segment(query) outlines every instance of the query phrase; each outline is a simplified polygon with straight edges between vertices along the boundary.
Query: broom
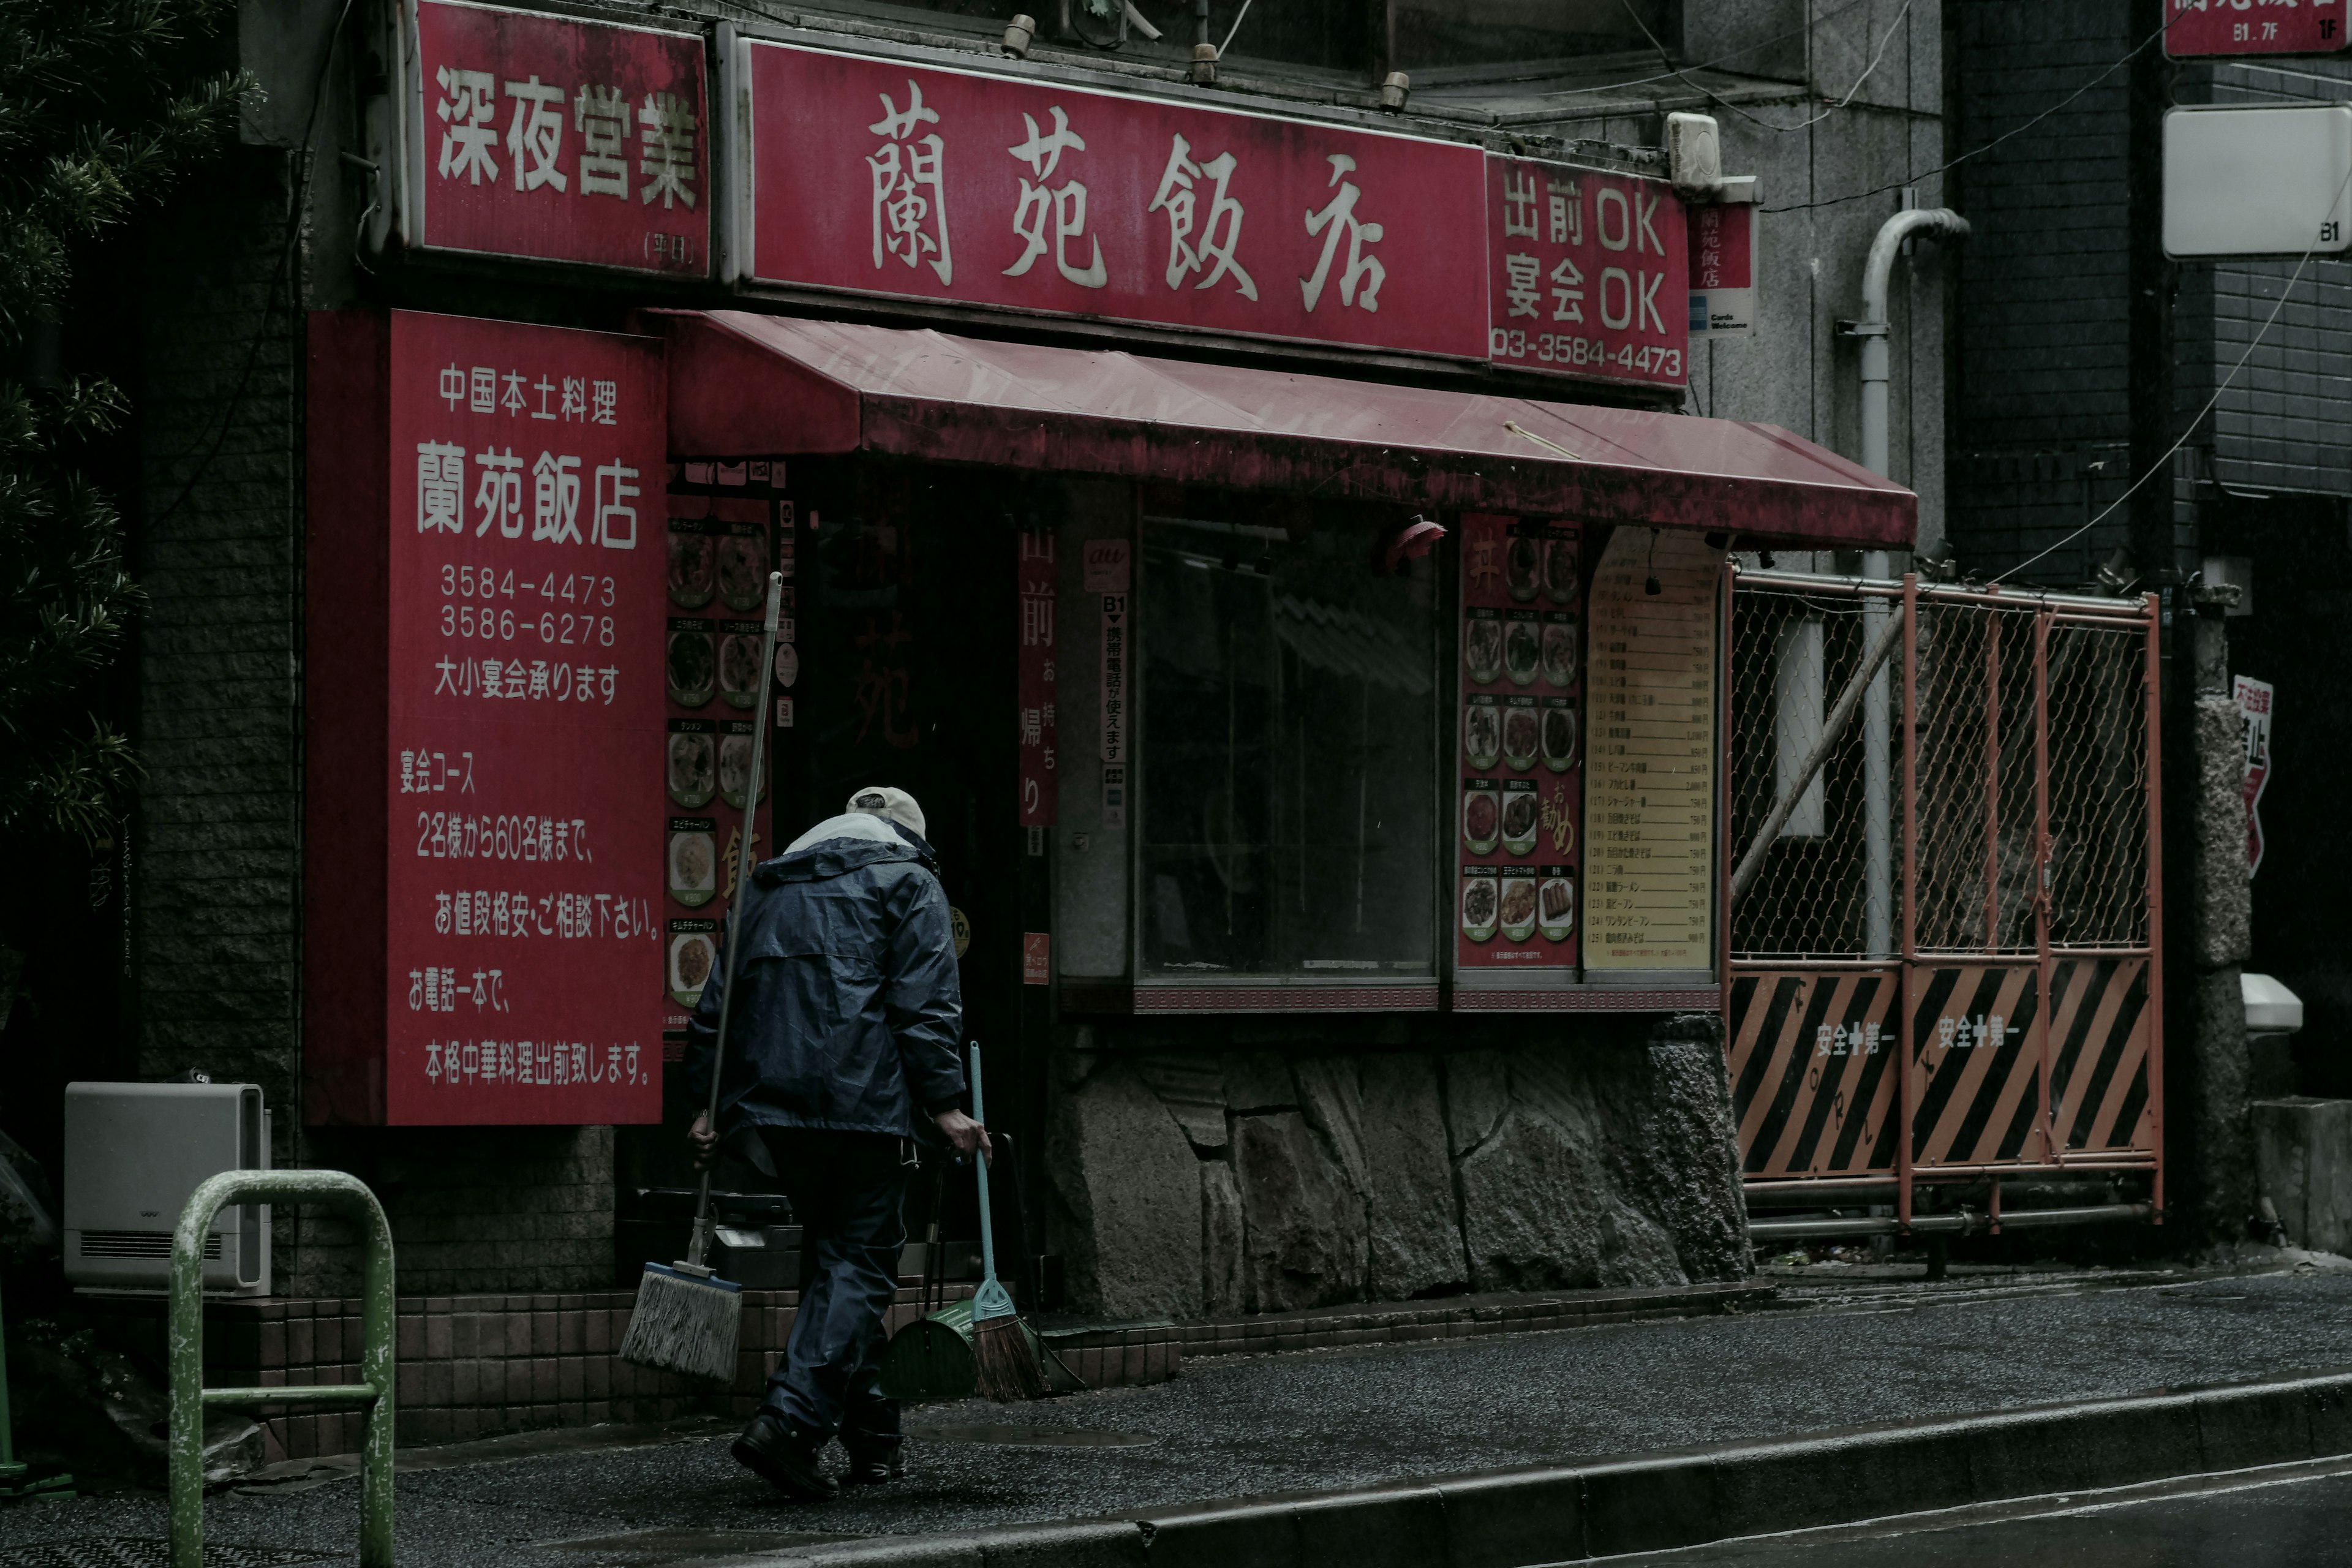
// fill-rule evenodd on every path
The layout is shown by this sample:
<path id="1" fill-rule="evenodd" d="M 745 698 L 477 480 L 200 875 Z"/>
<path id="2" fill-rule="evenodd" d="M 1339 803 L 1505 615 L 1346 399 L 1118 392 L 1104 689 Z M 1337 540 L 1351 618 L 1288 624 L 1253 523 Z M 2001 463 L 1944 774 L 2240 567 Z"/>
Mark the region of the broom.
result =
<path id="1" fill-rule="evenodd" d="M 984 1155 L 975 1160 L 984 1279 L 972 1298 L 971 1315 L 976 1392 L 999 1403 L 1045 1397 L 1049 1391 L 1046 1379 L 1009 1293 L 997 1278 L 993 1263 L 992 1224 L 989 1193 L 988 1163 Z M 970 1052 L 973 1119 L 985 1124 L 979 1046 L 974 1042 Z"/>
<path id="2" fill-rule="evenodd" d="M 741 1298 L 740 1284 L 720 1279 L 704 1263 L 712 1236 L 711 1169 L 705 1166 L 688 1258 L 667 1266 L 650 1260 L 646 1264 L 635 1305 L 619 1352 L 624 1359 L 641 1365 L 719 1382 L 731 1382 L 736 1373 Z M 716 1131 L 723 1063 L 738 980 L 737 964 L 761 779 L 767 724 L 764 714 L 753 724 L 751 753 L 745 792 L 744 824 L 724 961 L 723 988 L 713 1057 L 707 1125 Z M 771 573 L 761 668 L 772 668 L 780 617 L 782 573 Z"/>

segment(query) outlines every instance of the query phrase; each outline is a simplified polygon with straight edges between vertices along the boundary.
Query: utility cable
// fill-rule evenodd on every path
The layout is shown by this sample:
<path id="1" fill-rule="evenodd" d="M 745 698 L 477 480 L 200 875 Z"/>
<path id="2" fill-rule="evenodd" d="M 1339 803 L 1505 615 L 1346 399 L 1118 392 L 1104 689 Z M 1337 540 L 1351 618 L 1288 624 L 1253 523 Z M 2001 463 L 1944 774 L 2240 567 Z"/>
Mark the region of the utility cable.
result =
<path id="1" fill-rule="evenodd" d="M 1675 68 L 1671 55 L 1633 6 L 1633 0 L 1620 0 L 1627 13 L 1669 68 L 1667 75 L 1679 79 L 1716 107 L 1725 109 L 1769 131 L 1784 133 L 1804 130 L 1845 109 L 1879 66 L 1894 36 L 1906 17 L 1914 0 L 1904 0 L 1904 5 L 1881 38 L 1877 48 L 1844 95 L 1815 115 L 1791 125 L 1779 125 L 1756 114 L 1688 77 L 1687 70 L 1706 68 Z M 1824 16 L 1814 24 L 1830 19 Z"/>
<path id="2" fill-rule="evenodd" d="M 1990 151 L 2027 131 L 2068 106 L 2136 58 L 2162 37 L 2171 24 L 2170 16 L 2133 48 L 2077 87 L 2074 90 L 2011 130 L 1928 171 L 1850 195 L 1760 209 L 1765 214 L 1807 211 L 1861 200 L 1923 183 Z"/>
<path id="3" fill-rule="evenodd" d="M 2302 255 L 2259 329 L 2208 400 L 2184 427 L 2180 435 L 2160 458 L 2135 477 L 2122 495 L 2089 521 L 2028 559 L 1990 579 L 1997 583 L 2024 571 L 2092 531 L 2132 498 L 2142 486 L 2159 474 L 2169 474 L 2171 460 L 2217 405 L 2267 335 L 2316 250 L 2316 237 Z M 2348 172 L 2332 198 L 2327 212 L 2334 213 L 2352 185 L 2352 172 Z"/>

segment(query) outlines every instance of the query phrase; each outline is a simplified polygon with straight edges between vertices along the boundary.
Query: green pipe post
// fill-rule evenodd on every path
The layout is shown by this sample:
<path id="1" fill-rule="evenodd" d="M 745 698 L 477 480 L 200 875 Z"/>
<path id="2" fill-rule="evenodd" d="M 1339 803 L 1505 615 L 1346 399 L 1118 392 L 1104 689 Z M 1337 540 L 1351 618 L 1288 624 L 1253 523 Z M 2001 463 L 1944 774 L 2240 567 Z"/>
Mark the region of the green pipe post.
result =
<path id="1" fill-rule="evenodd" d="M 193 1192 L 173 1234 L 168 1330 L 170 1557 L 173 1568 L 203 1568 L 203 1430 L 205 1408 L 212 1405 L 359 1403 L 367 1408 L 362 1458 L 361 1568 L 394 1568 L 393 1503 L 395 1399 L 394 1281 L 394 1251 L 388 1222 L 373 1194 L 353 1175 L 334 1170 L 229 1171 L 208 1178 Z M 365 1249 L 361 1384 L 207 1390 L 203 1384 L 203 1255 L 205 1239 L 220 1210 L 236 1203 L 313 1201 L 341 1210 L 360 1223 Z"/>

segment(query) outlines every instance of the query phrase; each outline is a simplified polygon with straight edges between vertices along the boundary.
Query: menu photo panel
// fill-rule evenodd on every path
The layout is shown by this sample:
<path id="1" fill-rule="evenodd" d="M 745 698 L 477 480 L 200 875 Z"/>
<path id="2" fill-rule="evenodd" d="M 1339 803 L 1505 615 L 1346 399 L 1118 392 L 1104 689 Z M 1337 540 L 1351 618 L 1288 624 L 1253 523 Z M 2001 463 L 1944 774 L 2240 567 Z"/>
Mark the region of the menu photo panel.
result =
<path id="1" fill-rule="evenodd" d="M 1582 742 L 1582 538 L 1573 524 L 1470 513 L 1461 519 L 1456 721 L 1456 982 L 1466 989 L 1509 988 L 1518 974 L 1530 985 L 1552 989 L 1570 983 L 1578 960 Z"/>

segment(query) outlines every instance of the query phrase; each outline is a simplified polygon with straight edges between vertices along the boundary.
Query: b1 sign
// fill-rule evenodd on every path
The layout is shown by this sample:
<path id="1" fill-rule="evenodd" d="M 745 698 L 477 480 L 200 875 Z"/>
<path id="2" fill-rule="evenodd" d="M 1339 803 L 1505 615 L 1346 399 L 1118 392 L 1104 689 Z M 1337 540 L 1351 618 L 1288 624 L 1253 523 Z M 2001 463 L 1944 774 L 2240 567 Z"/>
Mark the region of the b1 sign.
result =
<path id="1" fill-rule="evenodd" d="M 2267 108 L 2175 108 L 2164 120 L 2163 238 L 2166 253 L 2173 258 L 2335 255 L 2352 247 L 2352 105 Z"/>
<path id="2" fill-rule="evenodd" d="M 415 240 L 425 247 L 698 276 L 709 271 L 708 122 L 702 43 L 695 35 L 591 22 L 444 0 L 419 0 L 415 10 L 416 77 L 409 102 L 408 188 L 415 206 Z"/>
<path id="3" fill-rule="evenodd" d="M 2311 0 L 2300 6 L 2292 0 L 2166 0 L 2165 53 L 2175 58 L 2267 54 L 2324 54 L 2340 52 L 2347 45 L 2343 0 Z"/>

